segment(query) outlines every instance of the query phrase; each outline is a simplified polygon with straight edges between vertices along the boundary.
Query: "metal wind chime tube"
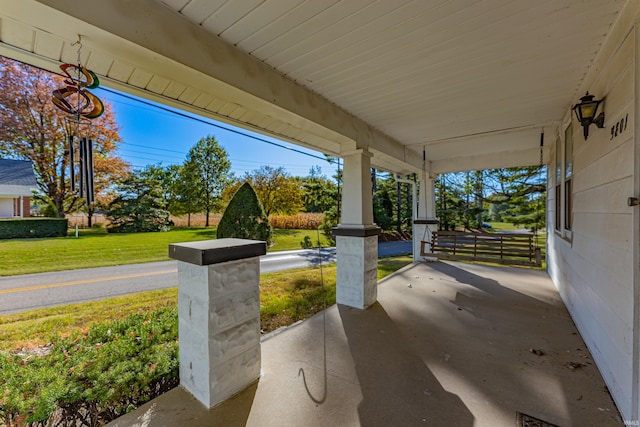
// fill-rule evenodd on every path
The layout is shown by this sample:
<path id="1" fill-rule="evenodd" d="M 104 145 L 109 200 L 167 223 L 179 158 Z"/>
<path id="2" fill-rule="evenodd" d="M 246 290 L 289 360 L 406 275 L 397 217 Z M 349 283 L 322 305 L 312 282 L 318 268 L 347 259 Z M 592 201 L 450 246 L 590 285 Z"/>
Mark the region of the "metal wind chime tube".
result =
<path id="1" fill-rule="evenodd" d="M 84 150 L 85 157 L 83 160 L 84 167 L 83 174 L 85 178 L 85 192 L 83 195 L 85 198 L 88 206 L 94 202 L 94 175 L 93 152 L 93 145 L 91 140 L 84 137 L 82 139 L 82 143 L 84 146 Z"/>
<path id="2" fill-rule="evenodd" d="M 70 175 L 71 191 L 74 192 L 76 191 L 75 174 L 75 166 L 74 143 L 74 139 L 73 135 L 68 136 L 69 149 L 69 153 Z"/>
<path id="3" fill-rule="evenodd" d="M 86 155 L 84 151 L 85 147 L 83 142 L 81 138 L 79 145 L 79 195 L 81 198 L 84 194 L 85 172 L 84 174 L 85 167 L 85 163 Z"/>
<path id="4" fill-rule="evenodd" d="M 85 137 L 82 137 L 79 142 L 79 157 L 78 161 L 79 165 L 78 193 L 79 197 L 84 197 L 88 206 L 95 201 L 94 183 L 93 144 L 91 140 Z M 73 148 L 70 149 L 71 167 L 71 176 L 72 181 L 71 188 L 73 192 L 76 189 L 75 182 L 75 167 Z M 70 143 L 74 139 L 72 135 L 70 138 Z"/>

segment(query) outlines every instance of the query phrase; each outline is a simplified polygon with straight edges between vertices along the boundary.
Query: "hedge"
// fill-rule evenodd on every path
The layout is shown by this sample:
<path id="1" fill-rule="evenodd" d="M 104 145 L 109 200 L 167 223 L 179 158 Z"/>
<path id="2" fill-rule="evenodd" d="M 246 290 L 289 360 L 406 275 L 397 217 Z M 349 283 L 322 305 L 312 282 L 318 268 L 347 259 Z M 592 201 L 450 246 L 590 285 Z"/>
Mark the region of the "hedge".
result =
<path id="1" fill-rule="evenodd" d="M 63 237 L 67 235 L 68 221 L 66 218 L 20 218 L 18 219 L 0 219 L 0 239 L 29 238 L 56 237 Z"/>

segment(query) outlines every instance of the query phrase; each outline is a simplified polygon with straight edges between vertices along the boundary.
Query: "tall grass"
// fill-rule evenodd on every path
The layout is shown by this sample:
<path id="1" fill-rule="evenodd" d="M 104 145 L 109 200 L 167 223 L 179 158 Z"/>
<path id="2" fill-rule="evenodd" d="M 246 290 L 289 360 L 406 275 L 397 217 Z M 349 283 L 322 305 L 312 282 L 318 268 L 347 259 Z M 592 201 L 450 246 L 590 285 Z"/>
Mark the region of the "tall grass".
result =
<path id="1" fill-rule="evenodd" d="M 270 215 L 269 220 L 273 228 L 278 229 L 293 229 L 316 230 L 320 225 L 324 216 L 324 213 L 300 213 L 296 215 Z"/>

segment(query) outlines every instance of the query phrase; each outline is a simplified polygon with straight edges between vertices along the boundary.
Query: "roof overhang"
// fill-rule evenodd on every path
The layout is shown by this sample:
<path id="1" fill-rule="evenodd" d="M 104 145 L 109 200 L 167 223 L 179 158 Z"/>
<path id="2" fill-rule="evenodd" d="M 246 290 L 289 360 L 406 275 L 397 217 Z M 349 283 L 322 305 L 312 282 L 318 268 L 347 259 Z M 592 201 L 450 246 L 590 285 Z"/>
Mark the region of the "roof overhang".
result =
<path id="1" fill-rule="evenodd" d="M 11 197 L 13 198 L 18 197 L 31 196 L 36 189 L 31 187 L 26 186 L 14 185 L 0 185 L 0 197 Z"/>
<path id="2" fill-rule="evenodd" d="M 537 164 L 540 160 L 540 135 L 543 131 L 549 140 L 579 94 L 584 78 L 626 4 L 625 0 L 478 2 L 447 1 L 421 2 L 400 1 L 308 2 L 223 2 L 204 0 L 109 0 L 80 5 L 74 0 L 25 0 L 4 3 L 0 16 L 0 54 L 56 71 L 61 62 L 76 62 L 76 49 L 70 45 L 82 36 L 82 61 L 110 86 L 143 97 L 283 139 L 335 156 L 361 147 L 372 151 L 374 167 L 401 173 L 417 172 L 423 168 L 437 172 Z"/>

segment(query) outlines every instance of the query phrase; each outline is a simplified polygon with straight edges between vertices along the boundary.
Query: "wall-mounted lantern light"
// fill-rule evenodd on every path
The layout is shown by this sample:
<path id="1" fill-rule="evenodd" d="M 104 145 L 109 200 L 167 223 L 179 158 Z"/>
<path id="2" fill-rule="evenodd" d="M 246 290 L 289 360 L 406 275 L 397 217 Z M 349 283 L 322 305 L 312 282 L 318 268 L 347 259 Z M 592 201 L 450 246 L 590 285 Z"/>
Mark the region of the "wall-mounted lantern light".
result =
<path id="1" fill-rule="evenodd" d="M 584 139 L 587 140 L 588 136 L 588 129 L 589 125 L 594 124 L 599 128 L 604 128 L 604 112 L 601 112 L 596 118 L 596 114 L 599 106 L 602 102 L 602 100 L 594 100 L 594 96 L 587 92 L 584 97 L 579 98 L 581 102 L 572 108 L 575 113 L 577 118 L 583 127 L 584 135 Z"/>

